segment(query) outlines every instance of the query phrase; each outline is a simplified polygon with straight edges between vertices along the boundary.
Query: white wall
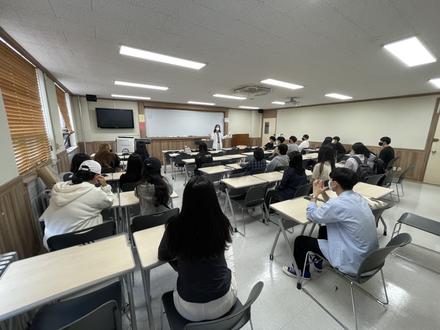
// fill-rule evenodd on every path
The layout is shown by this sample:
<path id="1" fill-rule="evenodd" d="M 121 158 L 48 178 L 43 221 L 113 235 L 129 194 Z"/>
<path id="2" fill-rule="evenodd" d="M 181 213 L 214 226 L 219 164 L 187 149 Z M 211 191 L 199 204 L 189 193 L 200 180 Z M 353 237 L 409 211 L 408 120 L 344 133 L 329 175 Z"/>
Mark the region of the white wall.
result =
<path id="1" fill-rule="evenodd" d="M 391 137 L 393 146 L 398 148 L 419 149 L 424 149 L 437 96 L 424 96 L 385 100 L 369 101 L 363 102 L 277 110 L 277 133 L 286 136 L 294 135 L 299 138 L 305 133 L 309 134 L 311 141 L 322 141 L 324 137 L 337 135 L 341 137 L 341 142 L 351 144 L 357 142 L 362 142 L 367 145 L 377 145 L 380 137 L 385 136 Z"/>
<path id="2" fill-rule="evenodd" d="M 76 122 L 78 126 L 83 125 L 80 128 L 81 132 L 80 136 L 83 140 L 79 139 L 77 140 L 82 142 L 97 141 L 111 141 L 115 140 L 117 136 L 130 136 L 139 137 L 139 130 L 138 107 L 138 102 L 113 100 L 99 100 L 96 102 L 88 102 L 84 96 L 80 98 L 82 113 L 81 121 L 79 120 L 80 125 Z M 103 129 L 97 127 L 95 108 L 129 109 L 133 111 L 134 125 L 134 129 Z M 75 117 L 77 118 L 79 114 L 75 113 Z M 78 110 L 74 108 L 74 113 Z"/>
<path id="3" fill-rule="evenodd" d="M 238 110 L 231 109 L 228 116 L 229 122 L 228 130 L 229 134 L 249 134 L 249 137 L 261 137 L 261 126 L 262 114 L 259 114 L 258 111 Z"/>
<path id="4" fill-rule="evenodd" d="M 0 89 L 0 149 L 3 156 L 1 165 L 0 178 L 0 186 L 8 182 L 18 176 L 18 171 L 15 160 L 9 128 L 6 113 L 3 102 L 2 94 Z"/>

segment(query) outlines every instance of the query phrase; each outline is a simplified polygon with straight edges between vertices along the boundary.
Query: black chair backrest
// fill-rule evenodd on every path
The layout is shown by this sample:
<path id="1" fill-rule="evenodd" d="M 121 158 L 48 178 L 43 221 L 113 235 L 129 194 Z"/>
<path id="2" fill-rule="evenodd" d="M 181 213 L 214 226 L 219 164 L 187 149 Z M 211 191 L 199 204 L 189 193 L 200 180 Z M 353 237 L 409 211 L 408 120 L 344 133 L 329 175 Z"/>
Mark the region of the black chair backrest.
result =
<path id="1" fill-rule="evenodd" d="M 134 191 L 135 187 L 140 183 L 138 182 L 129 182 L 131 183 L 126 183 L 121 185 L 120 187 L 122 192 L 130 191 Z"/>
<path id="2" fill-rule="evenodd" d="M 174 208 L 160 213 L 148 215 L 143 215 L 132 218 L 132 223 L 130 227 L 132 233 L 157 226 L 166 224 L 170 218 L 179 214 L 179 208 Z"/>
<path id="3" fill-rule="evenodd" d="M 397 173 L 393 170 L 388 170 L 386 174 L 384 179 L 382 180 L 381 185 L 382 186 L 386 187 L 390 187 L 396 174 Z"/>
<path id="4" fill-rule="evenodd" d="M 253 186 L 249 188 L 246 194 L 245 200 L 245 204 L 255 206 L 259 204 L 263 204 L 265 199 L 267 188 L 267 184 L 260 184 L 262 185 Z"/>
<path id="5" fill-rule="evenodd" d="M 122 329 L 122 325 L 120 313 L 116 302 L 112 300 L 105 303 L 79 319 L 61 328 L 60 330 L 91 330 L 95 329 L 106 330 L 118 330 Z"/>
<path id="6" fill-rule="evenodd" d="M 116 226 L 114 221 L 106 221 L 102 223 L 102 224 L 88 228 L 73 232 L 59 235 L 52 236 L 46 241 L 50 251 L 54 251 L 70 247 L 77 245 L 90 243 L 96 240 L 115 235 L 116 231 Z"/>
<path id="7" fill-rule="evenodd" d="M 404 170 L 400 173 L 399 177 L 397 182 L 400 183 L 402 183 L 403 179 L 405 179 L 406 175 L 411 172 L 415 169 L 415 165 L 413 164 L 409 166 Z"/>
<path id="8" fill-rule="evenodd" d="M 356 277 L 356 282 L 360 283 L 364 282 L 370 278 L 382 268 L 385 263 L 386 257 L 397 248 L 402 247 L 410 243 L 412 239 L 408 233 L 401 233 L 392 238 L 385 247 L 376 250 L 371 252 L 362 262 L 358 270 Z"/>
<path id="9" fill-rule="evenodd" d="M 399 157 L 396 157 L 392 159 L 387 165 L 387 170 L 392 170 L 395 165 L 399 159 Z"/>
<path id="10" fill-rule="evenodd" d="M 253 169 L 249 171 L 250 176 L 251 175 L 260 174 L 265 172 L 265 168 L 260 168 L 262 169 Z"/>
<path id="11" fill-rule="evenodd" d="M 203 163 L 201 164 L 200 168 L 209 167 L 221 165 L 221 162 L 217 161 L 212 161 L 214 162 Z"/>
<path id="12" fill-rule="evenodd" d="M 190 323 L 185 326 L 183 330 L 207 330 L 205 329 L 214 330 L 233 330 L 241 328 L 244 325 L 250 320 L 251 312 L 251 306 L 259 296 L 265 283 L 261 282 L 256 283 L 252 289 L 245 304 L 239 310 L 234 313 L 218 319 L 211 321 L 200 322 Z"/>
<path id="13" fill-rule="evenodd" d="M 308 196 L 310 193 L 312 189 L 312 184 L 310 183 L 306 184 L 305 184 L 298 187 L 297 188 L 295 192 L 294 198 L 305 196 Z"/>
<path id="14" fill-rule="evenodd" d="M 365 182 L 369 184 L 375 185 L 379 185 L 381 182 L 385 177 L 385 175 L 383 174 L 376 174 L 378 175 L 374 175 L 368 176 L 367 175 L 366 180 Z"/>

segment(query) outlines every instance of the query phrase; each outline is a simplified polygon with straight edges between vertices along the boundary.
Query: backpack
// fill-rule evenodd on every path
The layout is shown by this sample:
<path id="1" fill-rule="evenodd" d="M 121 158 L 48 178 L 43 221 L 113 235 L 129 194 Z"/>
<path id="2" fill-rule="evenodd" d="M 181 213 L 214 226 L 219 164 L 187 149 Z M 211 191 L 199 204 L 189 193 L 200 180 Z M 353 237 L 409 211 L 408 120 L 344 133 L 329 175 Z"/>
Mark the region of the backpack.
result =
<path id="1" fill-rule="evenodd" d="M 374 172 L 372 168 L 367 164 L 368 160 L 365 156 L 364 162 L 363 162 L 357 157 L 354 156 L 351 158 L 355 159 L 358 164 L 358 167 L 356 172 L 361 182 L 365 182 L 368 176 L 370 176 L 374 174 Z"/>

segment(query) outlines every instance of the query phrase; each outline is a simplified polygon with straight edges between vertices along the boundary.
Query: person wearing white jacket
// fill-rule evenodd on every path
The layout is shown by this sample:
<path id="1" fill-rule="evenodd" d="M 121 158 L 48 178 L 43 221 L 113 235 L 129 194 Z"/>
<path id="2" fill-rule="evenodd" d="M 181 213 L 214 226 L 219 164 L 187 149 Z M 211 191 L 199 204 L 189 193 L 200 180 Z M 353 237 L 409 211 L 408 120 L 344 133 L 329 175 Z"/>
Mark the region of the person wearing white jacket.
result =
<path id="1" fill-rule="evenodd" d="M 110 186 L 106 183 L 105 179 L 101 174 L 101 166 L 98 162 L 91 160 L 85 160 L 69 182 L 59 182 L 55 184 L 52 190 L 49 206 L 41 216 L 40 221 L 45 221 L 45 227 L 43 243 L 47 249 L 47 241 L 50 237 L 80 230 L 101 224 L 103 221 L 101 214 L 102 210 L 112 206 L 114 197 Z"/>
<path id="2" fill-rule="evenodd" d="M 216 124 L 213 133 L 211 133 L 211 140 L 213 141 L 212 148 L 212 149 L 217 150 L 221 150 L 223 147 L 223 140 L 231 136 L 227 135 L 223 135 L 222 131 L 221 133 L 221 128 L 219 124 Z"/>

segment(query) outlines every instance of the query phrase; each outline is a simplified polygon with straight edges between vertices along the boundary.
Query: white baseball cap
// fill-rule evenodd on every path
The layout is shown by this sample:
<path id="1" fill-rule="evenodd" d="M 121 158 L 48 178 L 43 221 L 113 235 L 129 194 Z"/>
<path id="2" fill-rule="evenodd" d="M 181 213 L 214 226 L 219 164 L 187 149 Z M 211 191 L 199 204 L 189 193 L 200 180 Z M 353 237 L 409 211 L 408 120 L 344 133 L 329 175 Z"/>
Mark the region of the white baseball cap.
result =
<path id="1" fill-rule="evenodd" d="M 87 171 L 100 175 L 101 173 L 101 165 L 97 162 L 93 160 L 85 160 L 85 161 L 81 163 L 78 170 Z"/>

